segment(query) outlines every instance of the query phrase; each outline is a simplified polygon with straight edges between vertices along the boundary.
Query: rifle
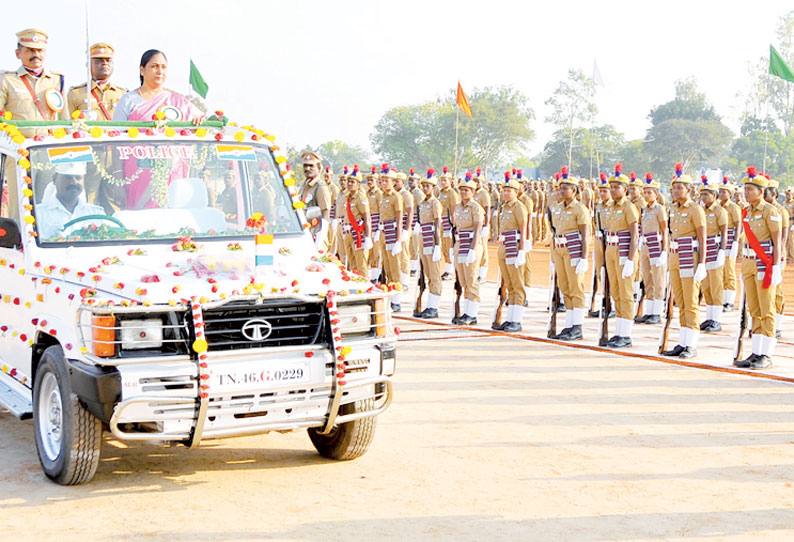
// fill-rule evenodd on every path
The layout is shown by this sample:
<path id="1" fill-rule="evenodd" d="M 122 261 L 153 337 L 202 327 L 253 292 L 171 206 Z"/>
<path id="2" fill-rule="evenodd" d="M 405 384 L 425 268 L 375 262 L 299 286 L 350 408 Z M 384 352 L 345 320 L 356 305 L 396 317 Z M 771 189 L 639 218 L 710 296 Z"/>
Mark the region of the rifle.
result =
<path id="1" fill-rule="evenodd" d="M 635 316 L 635 319 L 643 316 L 644 308 L 644 300 L 646 295 L 646 291 L 644 281 L 640 281 L 640 291 L 641 289 L 640 297 L 637 304 L 637 308 Z"/>
<path id="2" fill-rule="evenodd" d="M 492 322 L 492 327 L 497 326 L 501 323 L 501 314 L 503 306 L 506 300 L 505 289 L 505 283 L 501 275 L 500 269 L 498 269 L 498 276 L 497 281 L 499 285 L 497 296 L 497 301 Z"/>
<path id="3" fill-rule="evenodd" d="M 665 306 L 665 322 L 660 339 L 658 350 L 658 354 L 661 355 L 663 351 L 667 350 L 667 345 L 670 325 L 673 317 L 674 302 L 672 289 L 668 270 L 666 284 L 667 292 Z"/>
<path id="4" fill-rule="evenodd" d="M 597 214 L 598 218 L 598 223 L 599 229 L 602 233 L 601 237 L 602 249 L 604 257 L 603 258 L 602 268 L 604 272 L 603 281 L 603 289 L 601 323 L 601 334 L 599 340 L 599 346 L 606 346 L 609 340 L 608 327 L 608 321 L 609 315 L 612 309 L 611 304 L 609 280 L 606 261 L 607 261 L 606 255 L 607 251 L 606 238 L 606 233 L 601 227 L 600 214 Z M 594 274 L 601 271 L 594 269 Z"/>
<path id="5" fill-rule="evenodd" d="M 455 284 L 454 288 L 455 292 L 454 313 L 453 317 L 456 319 L 460 317 L 460 300 L 463 291 L 462 286 L 459 280 L 457 269 L 455 271 Z"/>
<path id="6" fill-rule="evenodd" d="M 591 314 L 595 309 L 596 298 L 598 289 L 598 281 L 599 277 L 600 269 L 595 269 L 594 267 L 593 272 L 593 280 L 591 300 L 589 311 Z"/>
<path id="7" fill-rule="evenodd" d="M 556 267 L 552 261 L 550 268 L 550 282 L 549 305 L 549 318 L 547 326 L 547 338 L 551 338 L 558 333 L 556 333 L 556 325 L 557 311 L 556 309 L 559 304 L 559 291 L 557 281 L 557 276 Z"/>
<path id="8" fill-rule="evenodd" d="M 413 314 L 414 317 L 418 317 L 422 310 L 422 296 L 426 288 L 426 281 L 425 279 L 423 262 L 420 255 L 419 279 L 418 279 L 417 294 Z"/>
<path id="9" fill-rule="evenodd" d="M 742 350 L 744 337 L 744 333 L 747 327 L 747 318 L 746 295 L 743 287 L 741 302 L 740 318 L 734 353 L 734 363 L 740 360 L 742 356 Z"/>

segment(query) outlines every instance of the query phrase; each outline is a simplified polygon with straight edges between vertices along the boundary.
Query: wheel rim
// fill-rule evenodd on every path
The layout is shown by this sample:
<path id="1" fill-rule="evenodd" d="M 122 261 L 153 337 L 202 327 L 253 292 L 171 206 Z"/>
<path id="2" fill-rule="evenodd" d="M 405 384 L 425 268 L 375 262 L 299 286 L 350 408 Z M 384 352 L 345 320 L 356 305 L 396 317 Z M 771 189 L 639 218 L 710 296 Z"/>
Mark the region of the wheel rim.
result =
<path id="1" fill-rule="evenodd" d="M 61 453 L 61 446 L 63 426 L 63 406 L 60 391 L 56 377 L 51 373 L 46 373 L 41 383 L 40 392 L 38 414 L 39 437 L 41 442 L 43 451 L 49 461 L 55 461 Z"/>

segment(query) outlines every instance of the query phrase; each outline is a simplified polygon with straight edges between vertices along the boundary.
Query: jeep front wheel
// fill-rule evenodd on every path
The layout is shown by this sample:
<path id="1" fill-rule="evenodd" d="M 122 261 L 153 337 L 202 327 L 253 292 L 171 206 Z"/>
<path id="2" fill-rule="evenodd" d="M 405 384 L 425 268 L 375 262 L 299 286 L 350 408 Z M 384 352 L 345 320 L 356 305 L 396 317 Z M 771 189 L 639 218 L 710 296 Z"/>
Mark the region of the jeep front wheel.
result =
<path id="1" fill-rule="evenodd" d="M 101 421 L 88 412 L 80 403 L 76 395 L 72 392 L 63 352 L 59 346 L 50 346 L 43 354 L 36 375 L 34 385 L 33 419 L 36 445 L 40 462 L 45 473 L 49 478 L 62 485 L 73 485 L 87 482 L 94 476 L 100 457 L 102 430 Z"/>
<path id="2" fill-rule="evenodd" d="M 362 456 L 368 449 L 373 438 L 376 424 L 376 416 L 370 416 L 334 426 L 328 434 L 321 434 L 318 429 L 311 427 L 308 431 L 310 439 L 320 455 L 331 459 L 342 460 L 351 460 Z M 339 416 L 374 409 L 374 398 L 340 406 Z"/>

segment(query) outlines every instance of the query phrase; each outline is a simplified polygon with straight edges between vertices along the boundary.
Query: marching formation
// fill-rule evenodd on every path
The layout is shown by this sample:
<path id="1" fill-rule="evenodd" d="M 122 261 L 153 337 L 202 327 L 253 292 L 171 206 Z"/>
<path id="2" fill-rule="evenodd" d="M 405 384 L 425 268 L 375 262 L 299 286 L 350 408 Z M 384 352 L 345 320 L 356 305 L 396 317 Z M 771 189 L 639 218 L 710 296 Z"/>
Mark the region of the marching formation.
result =
<path id="1" fill-rule="evenodd" d="M 312 227 L 317 249 L 336 253 L 354 272 L 394 287 L 391 310 L 400 312 L 411 276 L 419 282 L 412 316 L 419 318 L 437 319 L 444 281 L 454 279 L 456 298 L 452 324 L 473 325 L 478 323 L 481 284 L 488 270 L 488 242 L 498 243 L 499 302 L 491 328 L 508 332 L 521 331 L 530 283 L 529 254 L 535 243 L 550 243 L 549 338 L 564 341 L 582 340 L 585 317 L 602 318 L 600 345 L 613 348 L 631 348 L 633 325 L 661 325 L 659 354 L 683 358 L 695 358 L 700 334 L 721 331 L 724 310 L 748 310 L 751 324 L 743 316 L 734 365 L 756 369 L 769 368 L 783 319 L 782 270 L 794 253 L 789 235 L 789 211 L 794 205 L 794 193 L 787 191 L 785 206 L 778 202 L 778 182 L 750 167 L 740 189 L 728 179 L 693 178 L 677 163 L 669 183 L 670 201 L 665 198 L 662 184 L 649 172 L 642 179 L 617 164 L 610 175 L 602 172 L 598 180 L 578 179 L 563 166 L 552 180 L 527 179 L 520 168 L 505 172 L 502 182 L 489 181 L 480 168 L 458 178 L 445 167 L 418 175 L 412 168 L 407 175 L 385 164 L 364 175 L 357 164 L 336 176 L 315 152 L 306 152 L 302 157 L 306 182 L 300 194 L 305 204 L 322 211 Z M 674 306 L 679 308 L 680 332 L 675 346 L 666 345 Z M 742 333 L 749 326 L 752 354 L 741 360 Z M 585 281 L 592 261 L 593 275 L 589 308 Z M 557 332 L 556 313 L 565 312 L 565 325 Z M 610 318 L 615 318 L 612 337 L 608 332 Z M 736 307 L 737 289 L 742 291 L 742 302 Z M 700 303 L 705 304 L 705 318 L 701 318 Z M 737 259 L 740 273 L 738 289 L 736 273 Z"/>

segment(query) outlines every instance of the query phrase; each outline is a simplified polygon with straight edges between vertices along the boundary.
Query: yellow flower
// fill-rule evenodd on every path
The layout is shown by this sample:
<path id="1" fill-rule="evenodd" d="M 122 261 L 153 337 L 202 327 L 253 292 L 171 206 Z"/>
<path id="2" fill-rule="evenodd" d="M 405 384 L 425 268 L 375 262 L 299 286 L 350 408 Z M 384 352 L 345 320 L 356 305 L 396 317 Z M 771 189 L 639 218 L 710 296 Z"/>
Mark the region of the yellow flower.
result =
<path id="1" fill-rule="evenodd" d="M 242 142 L 245 137 L 245 136 L 244 132 L 240 131 L 239 131 L 234 134 L 234 139 L 238 141 L 238 142 Z"/>
<path id="2" fill-rule="evenodd" d="M 174 137 L 176 134 L 175 128 L 169 127 L 165 129 L 165 135 L 168 137 Z"/>
<path id="3" fill-rule="evenodd" d="M 80 110 L 76 110 L 71 113 L 71 118 L 74 120 L 76 120 L 80 118 L 81 112 Z"/>
<path id="4" fill-rule="evenodd" d="M 97 126 L 93 126 L 90 131 L 90 135 L 95 138 L 98 138 L 102 136 L 103 132 L 101 128 Z"/>
<path id="5" fill-rule="evenodd" d="M 66 132 L 64 128 L 60 127 L 53 130 L 53 136 L 58 139 L 60 139 L 66 136 Z"/>
<path id="6" fill-rule="evenodd" d="M 293 204 L 293 208 L 296 209 L 303 209 L 305 206 L 304 202 L 300 201 L 294 201 Z"/>
<path id="7" fill-rule="evenodd" d="M 12 112 L 7 110 L 4 114 L 3 117 L 4 121 L 8 121 L 12 120 Z"/>
<path id="8" fill-rule="evenodd" d="M 127 132 L 130 137 L 133 138 L 137 138 L 139 134 L 139 129 L 136 127 L 130 127 Z"/>
<path id="9" fill-rule="evenodd" d="M 196 130 L 196 134 L 197 136 L 202 138 L 206 136 L 207 134 L 207 129 L 202 127 Z"/>
<path id="10" fill-rule="evenodd" d="M 23 158 L 19 160 L 18 165 L 24 169 L 26 170 L 30 168 L 30 163 L 28 159 L 27 158 Z"/>
<path id="11" fill-rule="evenodd" d="M 281 164 L 285 163 L 287 160 L 285 156 L 281 155 L 280 155 L 275 158 L 276 163 Z"/>

